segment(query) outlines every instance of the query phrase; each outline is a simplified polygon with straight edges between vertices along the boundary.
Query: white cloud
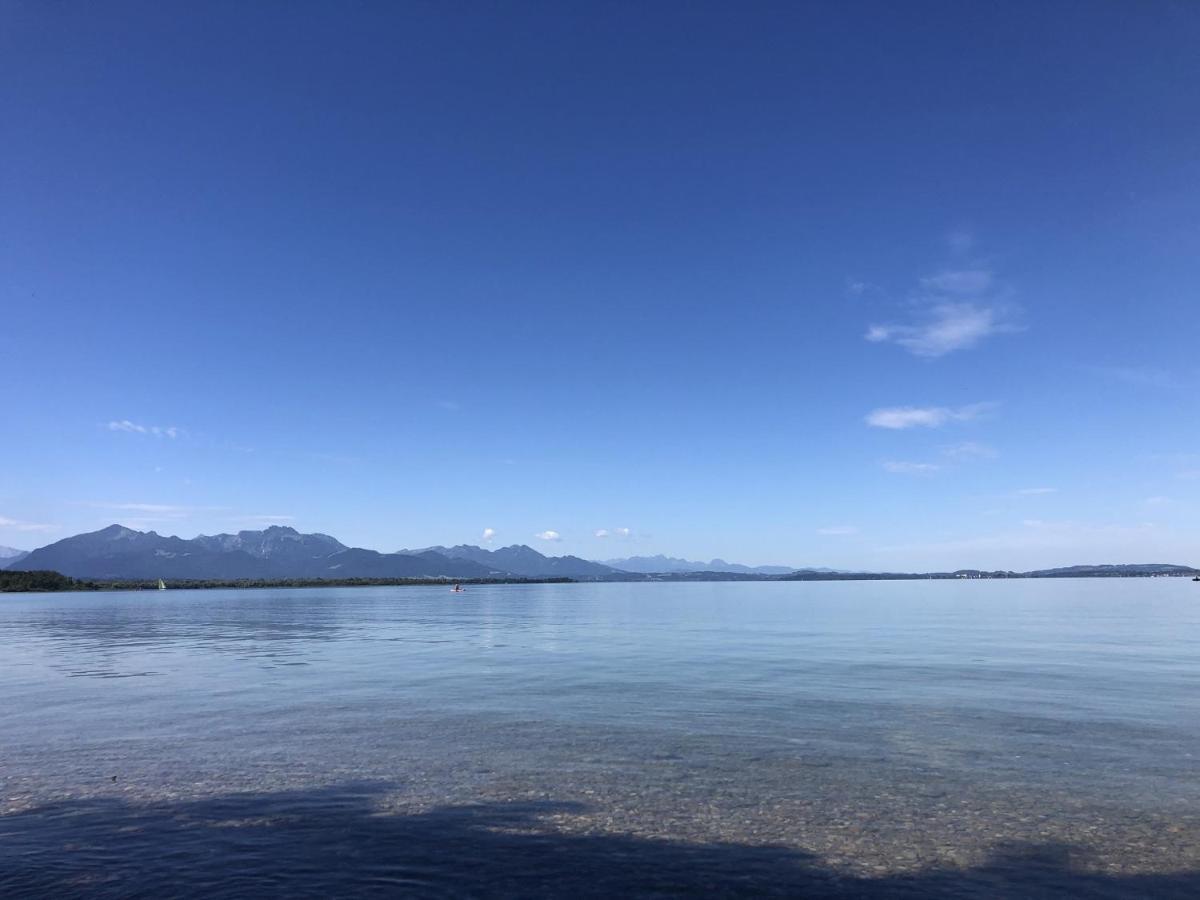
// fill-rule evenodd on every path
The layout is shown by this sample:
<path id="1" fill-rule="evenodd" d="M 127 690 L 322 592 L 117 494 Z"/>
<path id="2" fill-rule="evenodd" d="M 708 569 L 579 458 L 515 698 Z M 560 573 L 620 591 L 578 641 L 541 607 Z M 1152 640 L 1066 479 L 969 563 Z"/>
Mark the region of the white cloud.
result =
<path id="1" fill-rule="evenodd" d="M 902 461 L 886 461 L 881 464 L 886 471 L 897 474 L 922 475 L 928 475 L 940 470 L 940 465 L 929 463 Z"/>
<path id="2" fill-rule="evenodd" d="M 561 535 L 557 532 L 553 530 L 545 530 L 534 535 L 535 538 L 541 540 L 551 542 L 556 542 L 561 540 Z"/>
<path id="3" fill-rule="evenodd" d="M 836 525 L 834 526 L 829 526 L 817 529 L 817 533 L 822 535 L 833 536 L 853 535 L 858 533 L 858 527 L 847 525 Z"/>
<path id="4" fill-rule="evenodd" d="M 174 426 L 143 425 L 126 420 L 113 420 L 108 422 L 105 427 L 110 431 L 142 434 L 174 439 L 183 434 L 183 430 Z"/>
<path id="5" fill-rule="evenodd" d="M 964 262 L 960 265 L 943 269 L 920 279 L 909 299 L 910 320 L 906 322 L 871 324 L 864 336 L 870 342 L 894 342 L 916 356 L 934 358 L 973 347 L 988 336 L 1020 330 L 1013 321 L 1015 310 L 1007 298 L 1011 291 L 998 284 L 994 273 L 989 267 Z M 951 249 L 960 255 L 971 247 L 971 236 L 960 233 L 949 238 Z"/>
<path id="6" fill-rule="evenodd" d="M 943 455 L 951 459 L 962 460 L 995 458 L 998 454 L 993 448 L 984 444 L 969 441 L 943 447 L 941 451 Z"/>
<path id="7" fill-rule="evenodd" d="M 971 302 L 936 302 L 924 308 L 921 314 L 922 321 L 916 325 L 900 324 L 871 325 L 864 337 L 870 342 L 890 341 L 900 345 L 916 356 L 936 358 L 957 350 L 970 349 L 985 337 L 1014 330 L 1003 318 L 999 308 Z"/>
<path id="8" fill-rule="evenodd" d="M 864 419 L 869 426 L 891 429 L 905 429 L 915 427 L 924 427 L 937 428 L 949 422 L 971 421 L 992 407 L 991 403 L 977 403 L 956 408 L 942 407 L 914 407 L 910 406 L 881 408 L 871 411 Z"/>
<path id="9" fill-rule="evenodd" d="M 12 529 L 21 532 L 50 532 L 56 530 L 58 526 L 40 523 L 35 523 L 12 519 L 4 516 L 0 516 L 0 528 Z"/>
<path id="10" fill-rule="evenodd" d="M 862 298 L 879 296 L 883 296 L 885 293 L 881 287 L 868 281 L 850 277 L 845 280 L 845 295 L 851 298 Z"/>
<path id="11" fill-rule="evenodd" d="M 493 541 L 497 533 L 494 528 L 487 527 L 483 529 L 481 538 L 485 543 Z"/>
<path id="12" fill-rule="evenodd" d="M 1152 496 L 1147 498 L 1143 502 L 1144 504 L 1152 506 L 1162 506 L 1171 504 L 1174 502 L 1171 498 L 1164 496 Z"/>
<path id="13" fill-rule="evenodd" d="M 1017 494 L 1023 496 L 1028 496 L 1043 495 L 1057 493 L 1058 489 L 1053 487 L 1031 487 L 1017 490 Z"/>
<path id="14" fill-rule="evenodd" d="M 632 530 L 627 527 L 618 527 L 613 529 L 601 528 L 594 531 L 594 537 L 601 539 L 612 537 L 624 539 L 630 538 L 633 534 Z"/>

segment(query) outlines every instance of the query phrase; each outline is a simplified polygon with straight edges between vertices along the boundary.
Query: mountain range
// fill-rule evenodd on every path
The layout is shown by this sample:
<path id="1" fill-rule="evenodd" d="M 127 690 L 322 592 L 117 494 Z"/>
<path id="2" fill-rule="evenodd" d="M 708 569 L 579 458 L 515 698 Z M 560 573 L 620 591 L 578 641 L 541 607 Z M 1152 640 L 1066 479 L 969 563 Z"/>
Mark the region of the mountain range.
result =
<path id="1" fill-rule="evenodd" d="M 525 545 L 515 545 L 494 550 L 489 550 L 471 545 L 458 545 L 453 547 L 434 546 L 422 551 L 399 551 L 403 553 L 436 553 L 451 559 L 470 561 L 486 567 L 493 575 L 518 574 L 524 577 L 534 577 L 609 578 L 627 573 L 613 566 L 585 560 L 577 556 L 548 557 Z"/>
<path id="2" fill-rule="evenodd" d="M 604 560 L 604 565 L 626 572 L 650 574 L 659 573 L 674 573 L 715 572 L 760 575 L 783 575 L 797 571 L 797 567 L 789 566 L 766 565 L 753 567 L 735 563 L 729 563 L 721 559 L 714 559 L 707 563 L 660 555 Z M 807 568 L 802 571 L 831 572 L 836 570 L 824 568 Z"/>
<path id="3" fill-rule="evenodd" d="M 1121 577 L 1155 575 L 1197 575 L 1199 570 L 1173 564 L 1089 565 L 1020 572 L 965 570 L 929 573 L 848 572 L 826 568 L 750 567 L 717 559 L 704 563 L 664 556 L 634 557 L 597 562 L 568 555 L 553 558 L 521 544 L 491 550 L 472 545 L 440 546 L 386 553 L 347 546 L 325 533 L 303 534 L 287 526 L 185 539 L 139 531 L 115 524 L 101 530 L 66 538 L 28 553 L 0 547 L 0 569 L 11 571 L 53 571 L 72 578 L 102 580 L 207 580 L 211 581 L 292 579 L 521 578 L 565 578 L 588 581 L 649 580 L 839 580 L 937 578 Z"/>
<path id="4" fill-rule="evenodd" d="M 12 548 L 0 546 L 0 569 L 4 569 L 14 565 L 19 562 L 28 555 L 28 551 L 19 550 Z"/>
<path id="5" fill-rule="evenodd" d="M 241 531 L 235 534 L 201 535 L 191 540 L 139 531 L 115 524 L 98 531 L 72 536 L 31 552 L 8 567 L 17 571 L 52 570 L 74 578 L 208 580 L 311 578 L 472 578 L 507 577 L 597 579 L 626 576 L 610 567 L 569 556 L 550 558 L 525 545 L 491 551 L 465 546 L 385 553 L 347 546 L 327 534 L 303 534 L 288 526 L 272 526 L 260 531 Z"/>

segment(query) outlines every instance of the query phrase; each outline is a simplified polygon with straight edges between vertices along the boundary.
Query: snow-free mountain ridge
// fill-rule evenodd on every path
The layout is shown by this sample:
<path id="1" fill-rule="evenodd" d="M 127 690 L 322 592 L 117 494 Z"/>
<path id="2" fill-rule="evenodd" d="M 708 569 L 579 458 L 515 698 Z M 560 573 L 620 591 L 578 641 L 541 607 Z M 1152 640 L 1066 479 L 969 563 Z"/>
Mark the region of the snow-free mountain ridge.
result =
<path id="1" fill-rule="evenodd" d="M 14 565 L 19 562 L 28 555 L 28 551 L 19 550 L 14 548 L 0 546 L 0 569 L 4 569 Z"/>

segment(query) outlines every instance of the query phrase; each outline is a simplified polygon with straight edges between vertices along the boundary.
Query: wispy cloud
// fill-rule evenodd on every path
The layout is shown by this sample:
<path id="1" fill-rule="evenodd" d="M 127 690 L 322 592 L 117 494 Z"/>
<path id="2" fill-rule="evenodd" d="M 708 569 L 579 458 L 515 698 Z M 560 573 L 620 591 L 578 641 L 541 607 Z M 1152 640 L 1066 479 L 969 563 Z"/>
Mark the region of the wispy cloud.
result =
<path id="1" fill-rule="evenodd" d="M 143 525 L 176 521 L 187 519 L 197 514 L 212 513 L 227 513 L 232 511 L 230 507 L 220 506 L 198 506 L 137 502 L 83 502 L 76 505 L 122 513 L 131 513 L 136 515 L 125 520 L 124 525 Z M 244 517 L 248 522 L 252 517 Z"/>
<path id="2" fill-rule="evenodd" d="M 895 474 L 918 475 L 930 475 L 940 470 L 941 466 L 931 463 L 903 461 L 884 461 L 881 465 L 887 471 Z"/>
<path id="3" fill-rule="evenodd" d="M 1125 366 L 1095 365 L 1083 367 L 1085 371 L 1110 381 L 1132 386 L 1169 390 L 1181 387 L 1180 381 L 1171 373 L 1163 369 L 1145 366 Z"/>
<path id="4" fill-rule="evenodd" d="M 994 274 L 988 269 L 977 268 L 975 269 L 945 269 L 931 276 L 924 277 L 920 281 L 921 286 L 926 292 L 964 296 L 978 296 L 991 290 L 994 284 Z"/>
<path id="5" fill-rule="evenodd" d="M 1010 568 L 1033 568 L 1089 562 L 1138 562 L 1161 553 L 1172 555 L 1194 545 L 1191 541 L 1171 535 L 1149 523 L 1112 524 L 1026 519 L 1019 526 L 997 534 L 955 538 L 951 540 L 881 546 L 878 552 L 894 556 L 910 567 L 922 568 L 953 567 Z"/>
<path id="6" fill-rule="evenodd" d="M 994 272 L 989 266 L 979 263 L 971 264 L 960 258 L 957 265 L 943 268 L 920 279 L 908 299 L 909 321 L 871 324 L 864 336 L 869 342 L 893 342 L 919 357 L 934 358 L 973 347 L 989 336 L 1020 330 L 1015 321 L 1015 308 L 1008 298 L 1011 291 L 999 284 Z M 948 238 L 951 249 L 958 258 L 969 250 L 973 241 L 967 233 L 955 233 Z"/>
<path id="7" fill-rule="evenodd" d="M 0 528 L 12 529 L 19 532 L 36 533 L 40 533 L 51 532 L 57 530 L 59 526 L 48 524 L 31 522 L 13 519 L 5 516 L 0 516 Z"/>
<path id="8" fill-rule="evenodd" d="M 1191 480 L 1200 479 L 1200 454 L 1189 452 L 1175 452 L 1171 453 L 1156 453 L 1148 455 L 1148 459 L 1154 463 L 1157 470 L 1167 466 L 1175 469 L 1175 476 L 1180 479 Z"/>
<path id="9" fill-rule="evenodd" d="M 857 534 L 859 529 L 857 527 L 849 525 L 835 525 L 816 529 L 819 535 L 836 536 L 844 536 Z"/>
<path id="10" fill-rule="evenodd" d="M 977 459 L 988 459 L 995 458 L 998 454 L 994 448 L 981 443 L 969 441 L 943 447 L 941 451 L 942 455 L 950 459 L 961 461 Z"/>
<path id="11" fill-rule="evenodd" d="M 109 431 L 141 434 L 174 439 L 184 434 L 183 429 L 173 426 L 142 425 L 123 418 L 123 420 L 111 420 L 104 425 Z"/>
<path id="12" fill-rule="evenodd" d="M 332 463 L 339 465 L 359 465 L 362 461 L 360 457 L 329 452 L 315 451 L 307 451 L 300 454 L 302 456 L 315 461 L 320 462 Z"/>
<path id="13" fill-rule="evenodd" d="M 481 540 L 486 543 L 492 542 L 495 538 L 497 534 L 496 529 L 488 527 L 483 529 L 481 536 Z"/>
<path id="14" fill-rule="evenodd" d="M 922 308 L 917 324 L 872 324 L 864 336 L 872 342 L 893 342 L 903 347 L 916 356 L 936 358 L 957 350 L 969 349 L 987 336 L 1014 330 L 1012 326 L 1004 321 L 1001 311 L 997 308 L 972 302 L 938 302 Z"/>
<path id="15" fill-rule="evenodd" d="M 916 427 L 936 428 L 950 422 L 963 422 L 975 419 L 993 407 L 992 403 L 977 403 L 955 408 L 945 407 L 919 407 L 909 406 L 880 408 L 872 411 L 864 418 L 869 426 L 890 429 L 906 429 Z"/>
<path id="16" fill-rule="evenodd" d="M 455 401 L 446 399 L 437 401 L 437 406 L 444 410 L 451 411 L 459 411 L 461 408 L 461 404 Z"/>
<path id="17" fill-rule="evenodd" d="M 561 540 L 561 536 L 557 531 L 551 530 L 545 530 L 534 535 L 535 538 L 539 540 L 551 542 L 557 542 Z"/>
<path id="18" fill-rule="evenodd" d="M 846 279 L 845 286 L 845 294 L 851 298 L 861 298 L 876 295 L 881 295 L 884 293 L 879 286 L 867 281 L 852 277 Z"/>
<path id="19" fill-rule="evenodd" d="M 975 236 L 971 230 L 964 228 L 956 228 L 946 235 L 946 242 L 949 248 L 954 254 L 959 255 L 969 253 L 973 248 L 975 244 Z"/>
<path id="20" fill-rule="evenodd" d="M 1031 496 L 1052 494 L 1058 492 L 1058 489 L 1054 487 L 1031 487 L 1019 489 L 1016 493 L 1021 496 Z"/>
<path id="21" fill-rule="evenodd" d="M 601 539 L 611 538 L 626 539 L 633 537 L 633 532 L 631 528 L 625 527 L 618 527 L 614 528 L 601 528 L 594 531 L 594 537 Z"/>

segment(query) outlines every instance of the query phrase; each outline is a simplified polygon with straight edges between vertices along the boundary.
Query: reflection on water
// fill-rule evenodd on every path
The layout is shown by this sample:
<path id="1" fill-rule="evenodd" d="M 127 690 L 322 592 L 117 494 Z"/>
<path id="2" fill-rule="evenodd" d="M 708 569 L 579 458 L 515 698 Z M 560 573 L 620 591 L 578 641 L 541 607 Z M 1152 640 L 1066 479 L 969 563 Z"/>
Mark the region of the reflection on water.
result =
<path id="1" fill-rule="evenodd" d="M 225 894 L 408 890 L 432 894 L 626 893 L 807 891 L 867 895 L 1056 890 L 1111 896 L 1195 894 L 1200 866 L 1200 603 L 1183 580 L 1134 579 L 1113 581 L 495 586 L 453 596 L 438 587 L 5 596 L 0 607 L 0 690 L 6 701 L 0 743 L 0 892 L 159 893 L 169 877 L 194 891 Z M 241 863 L 222 876 L 210 861 L 228 855 Z"/>

